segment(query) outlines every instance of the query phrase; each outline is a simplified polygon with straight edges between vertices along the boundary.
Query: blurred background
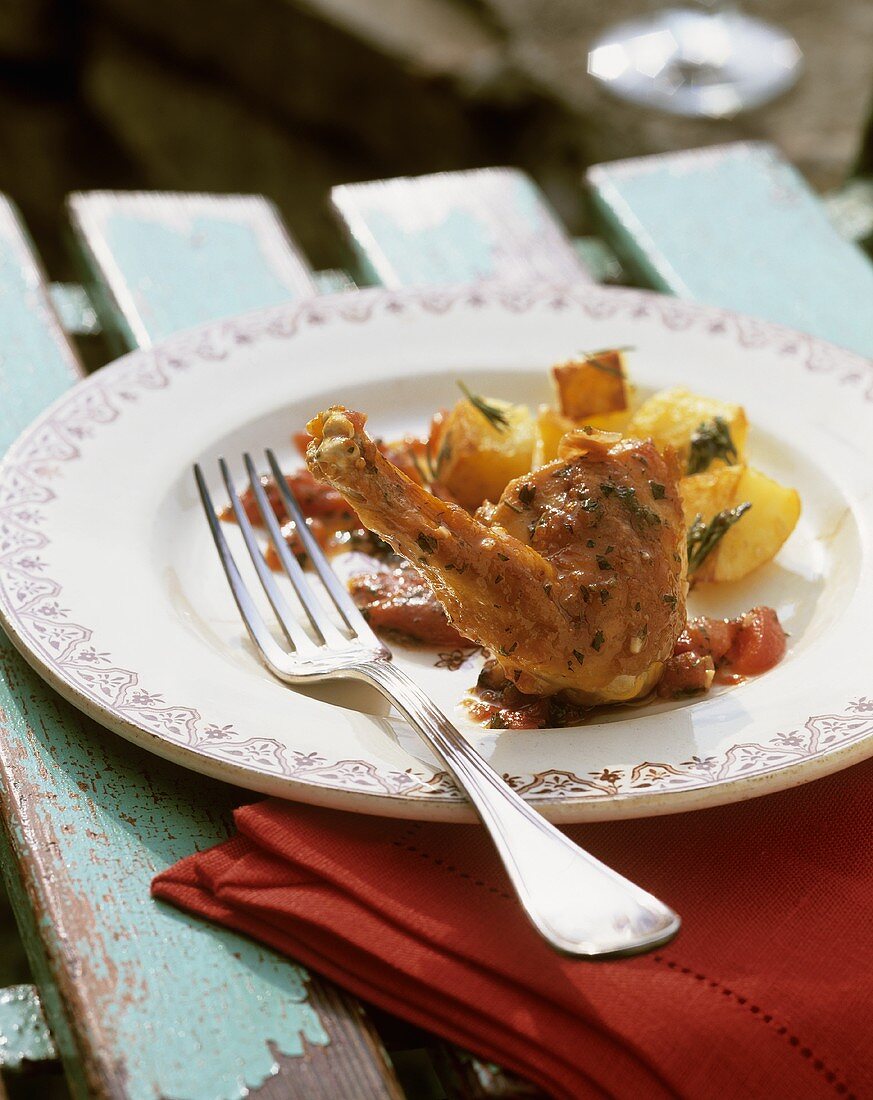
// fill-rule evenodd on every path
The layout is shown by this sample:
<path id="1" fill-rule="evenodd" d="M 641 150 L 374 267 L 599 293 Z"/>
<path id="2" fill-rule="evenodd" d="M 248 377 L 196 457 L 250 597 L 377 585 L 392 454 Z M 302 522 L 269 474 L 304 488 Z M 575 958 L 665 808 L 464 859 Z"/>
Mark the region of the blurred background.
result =
<path id="1" fill-rule="evenodd" d="M 606 26 L 662 8 L 655 0 L 265 0 L 0 0 L 0 186 L 19 206 L 54 279 L 73 278 L 61 236 L 63 196 L 79 188 L 208 190 L 263 193 L 275 201 L 315 267 L 338 267 L 346 259 L 324 198 L 333 183 L 497 164 L 519 165 L 534 177 L 575 234 L 587 230 L 579 172 L 590 163 L 745 138 L 771 139 L 819 191 L 833 191 L 855 170 L 873 170 L 873 152 L 858 166 L 873 90 L 873 3 L 869 0 L 744 0 L 743 11 L 777 24 L 795 38 L 806 59 L 803 75 L 787 96 L 730 120 L 684 119 L 616 100 L 590 77 L 586 52 Z"/>

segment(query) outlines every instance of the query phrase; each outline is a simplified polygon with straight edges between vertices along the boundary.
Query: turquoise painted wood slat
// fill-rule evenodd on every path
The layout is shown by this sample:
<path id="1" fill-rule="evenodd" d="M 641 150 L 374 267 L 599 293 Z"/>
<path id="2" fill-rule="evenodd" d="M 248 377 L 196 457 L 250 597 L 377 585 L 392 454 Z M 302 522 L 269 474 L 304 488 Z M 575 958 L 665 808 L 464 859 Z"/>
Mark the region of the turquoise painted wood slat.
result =
<path id="1" fill-rule="evenodd" d="M 69 386 L 78 376 L 78 362 L 59 325 L 46 290 L 46 282 L 29 246 L 28 240 L 13 205 L 0 196 L 0 355 L 0 414 L 9 426 L 0 442 L 0 448 L 5 449 L 17 430 L 35 417 L 51 399 Z"/>
<path id="2" fill-rule="evenodd" d="M 684 297 L 737 310 L 806 331 L 868 356 L 873 354 L 873 264 L 860 248 L 839 236 L 820 201 L 774 147 L 763 143 L 741 143 L 599 165 L 588 170 L 587 178 L 605 233 L 623 260 L 646 284 Z"/>
<path id="3" fill-rule="evenodd" d="M 0 990 L 0 1071 L 22 1069 L 25 1065 L 49 1062 L 57 1058 L 57 1050 L 45 1019 L 41 1002 L 36 988 L 32 985 L 17 985 Z"/>
<path id="4" fill-rule="evenodd" d="M 118 329 L 126 347 L 145 347 L 182 329 L 239 312 L 317 293 L 319 289 L 305 260 L 288 235 L 274 205 L 260 196 L 157 193 L 88 192 L 70 195 L 67 208 L 86 261 L 102 292 L 95 303 L 109 326 Z"/>
<path id="5" fill-rule="evenodd" d="M 335 187 L 331 193 L 332 203 L 352 242 L 365 279 L 387 286 L 438 285 L 494 279 L 543 279 L 551 281 L 592 281 L 591 275 L 533 181 L 516 169 L 492 168 L 386 180 Z"/>
<path id="6" fill-rule="evenodd" d="M 343 271 L 335 269 L 330 269 L 315 272 L 313 277 L 315 281 L 319 294 L 327 295 L 355 289 L 356 283 L 350 275 Z"/>
<path id="7" fill-rule="evenodd" d="M 626 275 L 616 254 L 605 241 L 597 237 L 582 237 L 573 239 L 573 247 L 596 283 L 620 283 L 626 281 Z"/>
<path id="8" fill-rule="evenodd" d="M 0 857 L 48 1019 L 75 1096 L 143 1100 L 161 1096 L 229 1100 L 279 1083 L 282 1096 L 331 1100 L 368 1095 L 386 1100 L 401 1095 L 381 1048 L 355 1002 L 324 984 L 309 981 L 303 969 L 239 936 L 200 924 L 149 900 L 148 884 L 155 871 L 228 835 L 230 810 L 244 795 L 224 785 L 189 774 L 112 737 L 48 690 L 0 633 Z M 78 377 L 77 362 L 51 311 L 40 272 L 11 206 L 0 202 L 0 451 L 52 399 Z"/>
<path id="9" fill-rule="evenodd" d="M 70 335 L 93 336 L 101 333 L 101 327 L 92 303 L 83 286 L 73 283 L 52 283 L 49 287 L 49 294 L 53 309 L 64 331 Z"/>
<path id="10" fill-rule="evenodd" d="M 823 200 L 828 217 L 839 234 L 846 239 L 858 242 L 863 247 L 865 242 L 870 243 L 873 239 L 873 177 L 858 177 L 848 180 L 841 188 L 824 196 Z"/>

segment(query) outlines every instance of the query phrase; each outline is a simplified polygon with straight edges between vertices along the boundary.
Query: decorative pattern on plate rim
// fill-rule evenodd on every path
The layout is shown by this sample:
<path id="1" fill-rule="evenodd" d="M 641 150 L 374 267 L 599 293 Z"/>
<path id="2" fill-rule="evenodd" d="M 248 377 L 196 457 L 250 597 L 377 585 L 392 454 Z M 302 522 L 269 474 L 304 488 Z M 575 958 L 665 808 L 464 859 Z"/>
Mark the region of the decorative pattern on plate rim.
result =
<path id="1" fill-rule="evenodd" d="M 858 386 L 862 400 L 873 403 L 873 362 L 779 326 L 646 292 L 539 286 L 497 286 L 395 293 L 378 290 L 357 292 L 272 309 L 208 325 L 151 349 L 134 353 L 73 389 L 19 439 L 4 460 L 0 482 L 0 602 L 9 622 L 62 681 L 101 708 L 154 735 L 208 757 L 301 782 L 366 793 L 455 801 L 464 800 L 447 773 L 384 772 L 363 759 L 331 761 L 319 754 L 297 752 L 268 737 L 246 737 L 230 726 L 211 723 L 192 707 L 171 703 L 142 685 L 136 672 L 114 666 L 110 653 L 100 650 L 89 628 L 70 622 L 60 584 L 48 575 L 42 553 L 51 543 L 41 528 L 64 464 L 78 460 L 89 438 L 150 391 L 167 389 L 176 374 L 199 364 L 225 359 L 232 348 L 265 340 L 289 340 L 304 328 L 334 323 L 365 323 L 376 316 L 406 313 L 445 314 L 454 307 L 504 309 L 511 312 L 576 310 L 596 320 L 624 316 L 650 319 L 673 331 L 698 330 L 737 342 L 742 348 L 770 348 L 809 371 L 830 376 L 837 384 Z M 778 733 L 765 743 L 735 744 L 718 757 L 693 758 L 679 763 L 644 761 L 628 769 L 605 768 L 582 776 L 561 769 L 505 778 L 517 790 L 533 800 L 601 799 L 703 787 L 742 777 L 765 774 L 873 736 L 873 700 L 863 696 L 848 704 L 843 713 L 813 716 L 801 728 Z"/>

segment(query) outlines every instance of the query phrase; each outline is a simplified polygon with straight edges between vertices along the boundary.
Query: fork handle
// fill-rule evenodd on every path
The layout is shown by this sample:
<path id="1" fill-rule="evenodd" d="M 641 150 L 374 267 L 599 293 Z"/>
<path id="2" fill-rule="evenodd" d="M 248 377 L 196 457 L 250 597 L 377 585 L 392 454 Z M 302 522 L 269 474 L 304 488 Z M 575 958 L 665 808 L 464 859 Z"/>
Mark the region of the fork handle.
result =
<path id="1" fill-rule="evenodd" d="M 359 669 L 360 675 L 396 704 L 436 754 L 469 798 L 494 842 L 526 914 L 543 937 L 556 949 L 567 954 L 589 957 L 632 954 L 657 947 L 671 939 L 679 929 L 680 919 L 670 908 L 580 848 L 515 793 L 406 673 L 389 662 L 375 661 Z"/>

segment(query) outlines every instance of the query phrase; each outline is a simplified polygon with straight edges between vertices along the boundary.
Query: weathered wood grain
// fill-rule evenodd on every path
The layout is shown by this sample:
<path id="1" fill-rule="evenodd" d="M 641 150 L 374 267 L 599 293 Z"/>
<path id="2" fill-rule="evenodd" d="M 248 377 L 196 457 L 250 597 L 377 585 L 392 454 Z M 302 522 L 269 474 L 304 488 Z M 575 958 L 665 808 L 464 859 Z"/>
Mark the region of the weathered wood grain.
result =
<path id="1" fill-rule="evenodd" d="M 532 180 L 516 169 L 492 168 L 344 185 L 331 190 L 331 201 L 350 237 L 365 276 L 386 286 L 438 285 L 493 280 L 593 281 L 592 276 Z"/>
<path id="2" fill-rule="evenodd" d="M 96 303 L 109 328 L 117 330 L 126 349 L 147 346 L 185 328 L 244 311 L 315 294 L 318 289 L 308 265 L 288 235 L 273 205 L 261 196 L 158 193 L 89 192 L 73 194 L 67 199 L 70 218 L 84 257 L 92 274 Z"/>
<path id="3" fill-rule="evenodd" d="M 0 856 L 51 1027 L 75 1096 L 137 1100 L 162 1096 L 233 1099 L 278 1077 L 287 1096 L 309 1095 L 315 1077 L 333 1097 L 358 1097 L 356 1081 L 369 1097 L 394 1098 L 401 1094 L 376 1038 L 353 1000 L 308 978 L 302 968 L 238 936 L 205 925 L 149 900 L 148 884 L 155 871 L 228 835 L 230 809 L 246 796 L 230 787 L 185 773 L 111 736 L 49 691 L 0 634 Z M 0 330 L 4 336 L 0 364 L 0 450 L 46 404 L 75 380 L 78 365 L 49 308 L 42 279 L 11 206 L 0 204 Z"/>
<path id="4" fill-rule="evenodd" d="M 829 220 L 825 208 L 796 171 L 773 146 L 758 142 L 740 143 L 598 165 L 586 173 L 605 232 L 628 267 L 646 284 L 689 299 L 729 308 L 806 331 L 864 355 L 873 355 L 873 263 L 857 245 L 841 237 Z"/>
<path id="5" fill-rule="evenodd" d="M 57 993 L 52 1023 L 62 1013 L 69 1039 L 62 1053 L 79 1095 L 115 1097 L 238 1097 L 278 1073 L 287 1096 L 306 1096 L 313 1076 L 325 1082 L 326 1096 L 355 1098 L 348 1080 L 360 1080 L 374 1098 L 401 1095 L 390 1075 L 383 1072 L 384 1056 L 352 999 L 309 980 L 302 968 L 235 934 L 197 922 L 150 900 L 147 887 L 152 874 L 192 851 L 212 845 L 230 833 L 230 810 L 246 793 L 191 776 L 111 737 L 58 698 L 47 702 L 40 680 L 13 654 L 4 654 L 0 666 L 9 688 L 25 704 L 11 722 L 5 714 L 4 726 L 17 742 L 16 752 L 0 755 L 0 778 L 13 795 L 8 813 L 26 855 L 22 869 L 26 894 L 36 925 L 28 938 L 38 934 Z"/>

